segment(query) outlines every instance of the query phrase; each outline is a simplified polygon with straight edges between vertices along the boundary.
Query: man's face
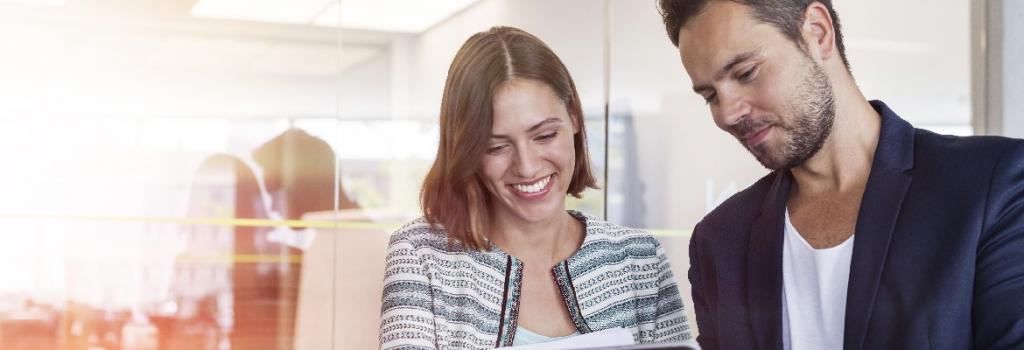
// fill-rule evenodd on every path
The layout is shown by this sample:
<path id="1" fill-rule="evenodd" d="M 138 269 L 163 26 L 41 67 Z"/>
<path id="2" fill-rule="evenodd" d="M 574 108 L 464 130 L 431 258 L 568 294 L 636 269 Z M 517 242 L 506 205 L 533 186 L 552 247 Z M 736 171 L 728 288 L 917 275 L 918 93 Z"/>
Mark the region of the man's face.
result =
<path id="1" fill-rule="evenodd" d="M 800 165 L 819 150 L 830 133 L 835 112 L 835 103 L 831 84 L 823 69 L 804 51 L 771 25 L 757 20 L 747 6 L 728 1 L 713 1 L 699 14 L 690 20 L 680 33 L 679 49 L 683 63 L 694 84 L 694 90 L 707 101 L 717 126 L 733 135 L 766 167 L 773 170 L 785 169 Z"/>

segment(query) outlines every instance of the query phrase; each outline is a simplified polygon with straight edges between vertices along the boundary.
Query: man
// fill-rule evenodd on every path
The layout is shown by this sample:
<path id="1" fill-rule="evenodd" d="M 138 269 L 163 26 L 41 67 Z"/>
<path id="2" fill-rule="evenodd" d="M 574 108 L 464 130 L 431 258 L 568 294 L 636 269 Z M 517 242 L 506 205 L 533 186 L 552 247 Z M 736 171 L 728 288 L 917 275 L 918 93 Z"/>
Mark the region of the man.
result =
<path id="1" fill-rule="evenodd" d="M 690 248 L 690 271 L 700 343 L 705 349 L 909 349 L 1024 348 L 1024 141 L 997 137 L 950 137 L 914 128 L 880 101 L 867 101 L 854 82 L 845 56 L 839 20 L 829 0 L 659 0 L 667 30 L 698 93 L 707 100 L 716 125 L 734 135 L 771 173 L 719 206 L 696 226 Z"/>

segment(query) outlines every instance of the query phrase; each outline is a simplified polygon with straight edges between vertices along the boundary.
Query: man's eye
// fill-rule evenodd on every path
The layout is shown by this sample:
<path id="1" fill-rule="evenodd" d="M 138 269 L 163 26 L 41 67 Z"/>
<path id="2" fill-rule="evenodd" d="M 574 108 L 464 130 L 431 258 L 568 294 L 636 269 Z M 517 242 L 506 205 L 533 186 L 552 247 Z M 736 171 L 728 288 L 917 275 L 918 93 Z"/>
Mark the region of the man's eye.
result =
<path id="1" fill-rule="evenodd" d="M 744 71 L 741 75 L 737 76 L 740 81 L 747 82 L 751 81 L 754 76 L 756 69 L 756 67 Z"/>

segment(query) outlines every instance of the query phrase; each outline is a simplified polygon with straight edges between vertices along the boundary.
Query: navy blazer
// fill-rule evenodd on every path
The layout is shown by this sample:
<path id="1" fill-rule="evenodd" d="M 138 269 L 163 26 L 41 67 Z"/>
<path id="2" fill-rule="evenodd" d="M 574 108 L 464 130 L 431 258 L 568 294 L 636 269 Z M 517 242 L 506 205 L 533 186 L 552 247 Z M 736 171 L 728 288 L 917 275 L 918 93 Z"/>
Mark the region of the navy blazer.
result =
<path id="1" fill-rule="evenodd" d="M 965 349 L 1024 348 L 1024 140 L 996 137 L 957 137 L 940 135 L 913 127 L 879 101 L 870 102 L 881 116 L 880 136 L 856 224 L 845 316 L 844 349 Z M 793 179 L 789 171 L 774 171 L 726 201 L 697 224 L 690 245 L 690 278 L 699 333 L 698 341 L 704 349 L 782 349 L 782 263 L 784 215 Z"/>

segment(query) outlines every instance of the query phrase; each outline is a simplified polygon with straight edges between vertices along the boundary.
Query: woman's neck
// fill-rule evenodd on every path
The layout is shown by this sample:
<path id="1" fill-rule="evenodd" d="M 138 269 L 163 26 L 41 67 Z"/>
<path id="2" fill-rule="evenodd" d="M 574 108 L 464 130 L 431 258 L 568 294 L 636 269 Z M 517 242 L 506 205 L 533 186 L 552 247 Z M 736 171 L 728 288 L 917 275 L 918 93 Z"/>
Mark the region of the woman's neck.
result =
<path id="1" fill-rule="evenodd" d="M 573 255 L 582 243 L 583 239 L 583 224 L 566 211 L 561 211 L 559 215 L 554 215 L 549 219 L 537 222 L 529 222 L 496 217 L 492 225 L 490 238 L 493 243 L 509 254 L 529 265 L 542 264 L 546 267 L 551 267 Z"/>

